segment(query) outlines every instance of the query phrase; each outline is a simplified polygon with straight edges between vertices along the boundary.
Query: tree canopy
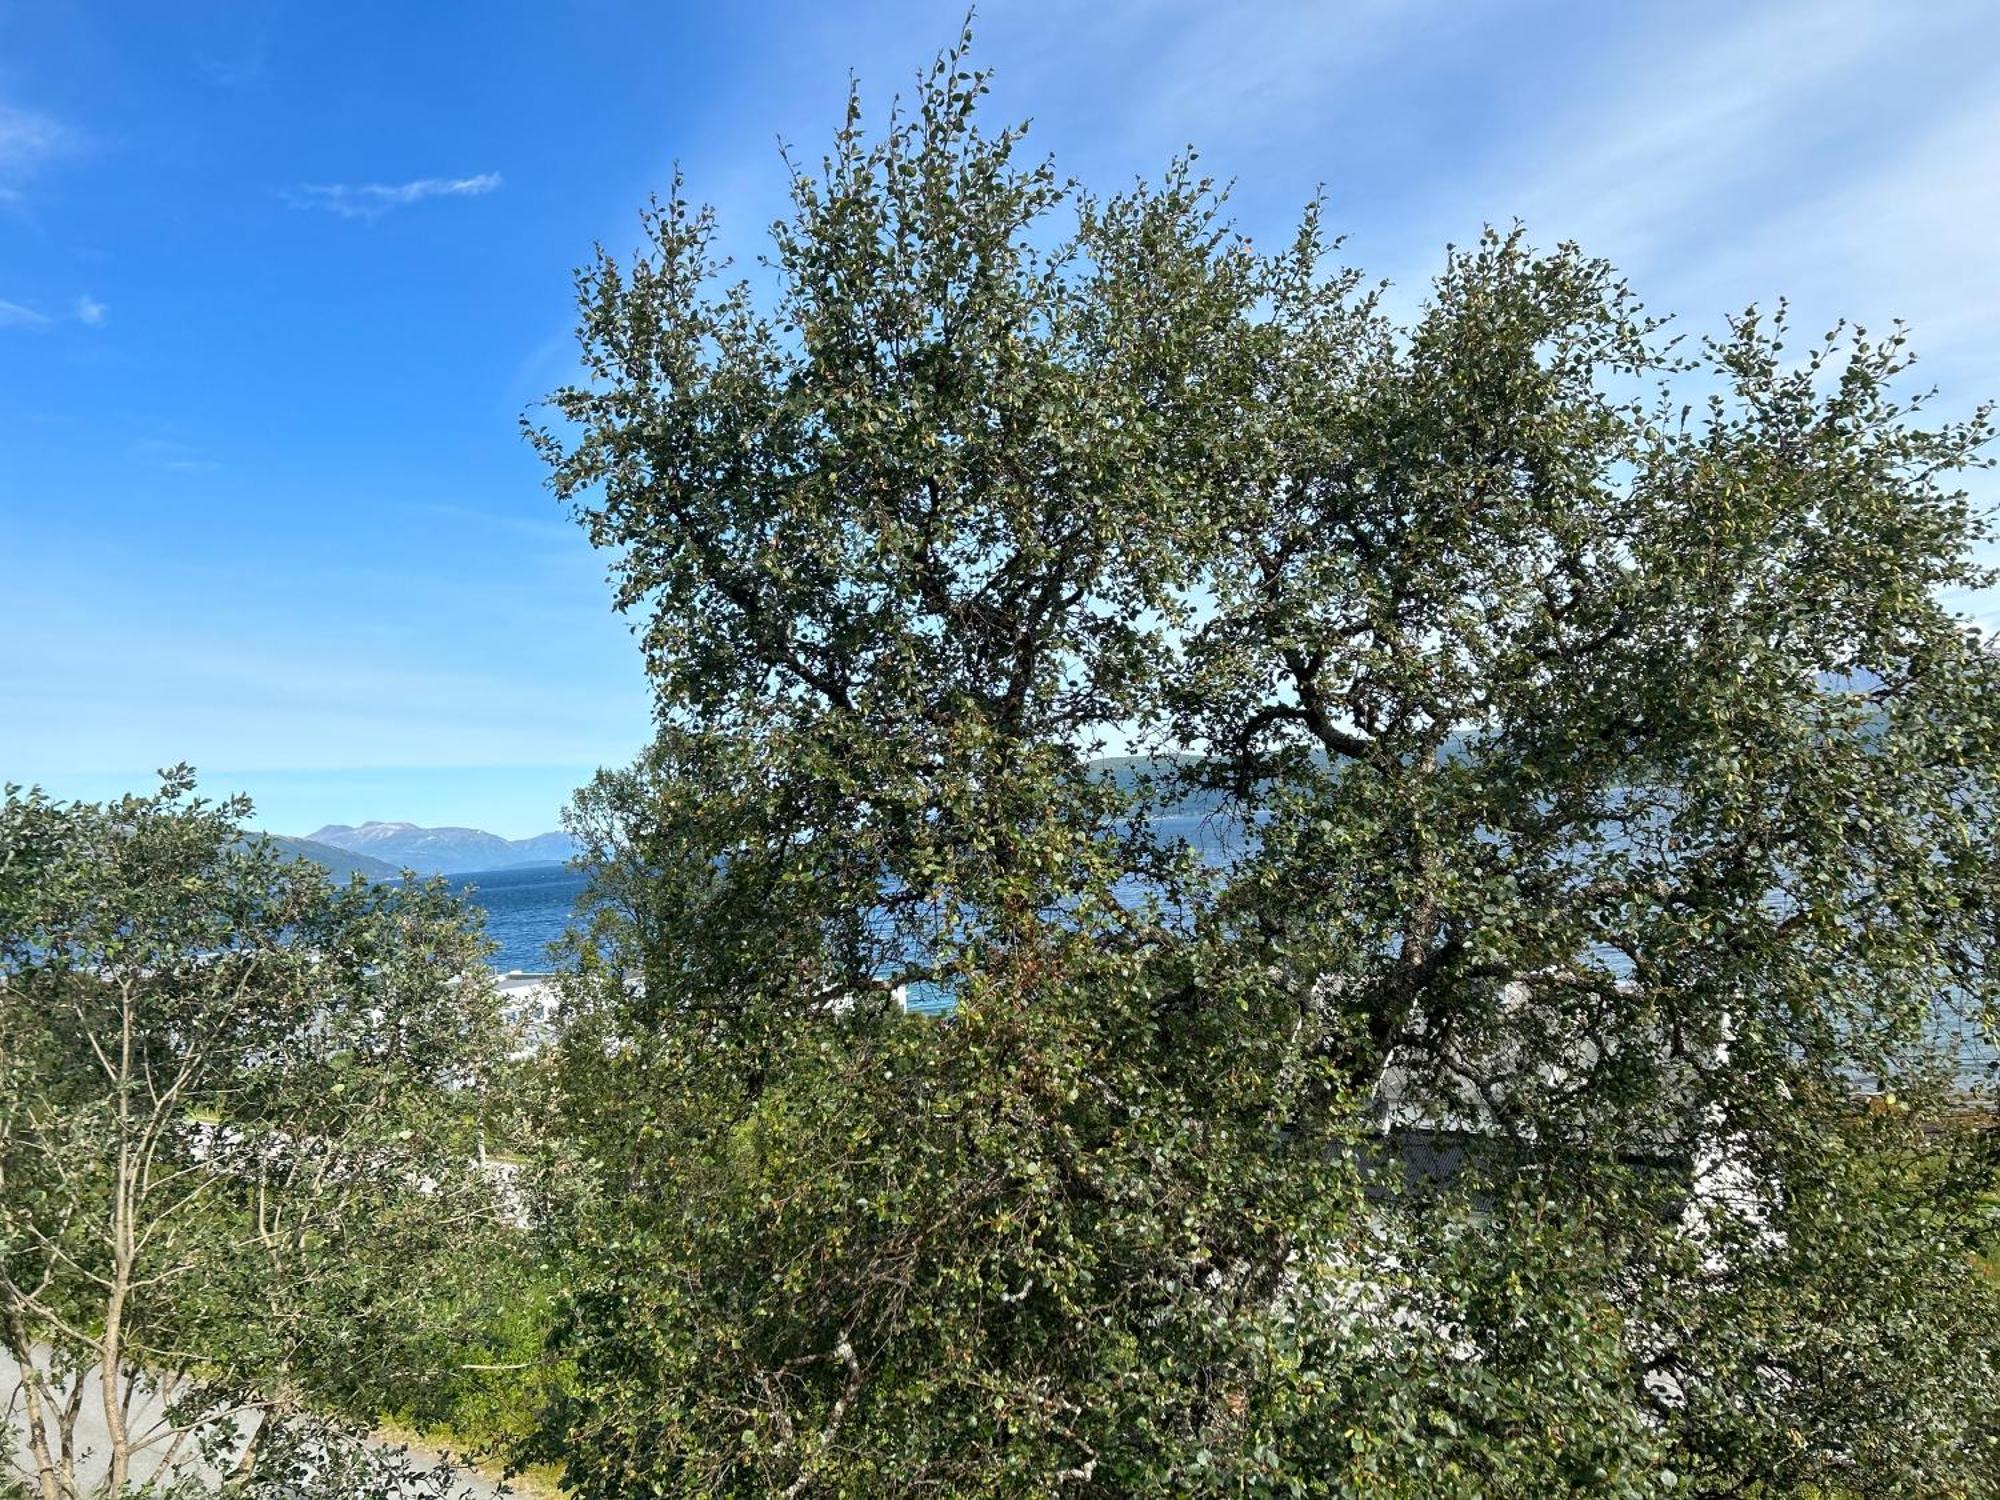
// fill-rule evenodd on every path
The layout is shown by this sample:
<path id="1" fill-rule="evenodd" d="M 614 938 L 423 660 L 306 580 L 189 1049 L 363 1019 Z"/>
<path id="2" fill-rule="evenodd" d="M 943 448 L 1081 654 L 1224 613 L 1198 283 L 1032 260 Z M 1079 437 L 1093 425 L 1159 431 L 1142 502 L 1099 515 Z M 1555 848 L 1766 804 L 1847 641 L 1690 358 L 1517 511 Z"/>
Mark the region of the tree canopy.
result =
<path id="1" fill-rule="evenodd" d="M 1933 419 L 1900 330 L 1805 341 L 1754 309 L 1695 339 L 1652 317 L 1604 261 L 1498 230 L 1456 249 L 1413 314 L 1337 259 L 1316 203 L 1275 251 L 1244 239 L 1190 157 L 1123 193 L 1095 195 L 979 121 L 986 80 L 955 50 L 873 135 L 856 101 L 821 161 L 799 166 L 760 280 L 730 281 L 713 217 L 674 191 L 645 214 L 645 247 L 579 274 L 584 373 L 534 435 L 642 632 L 659 729 L 642 761 L 587 788 L 573 820 L 597 864 L 558 1060 L 553 1186 L 569 1205 L 562 1349 L 577 1377 L 543 1440 L 581 1494 L 1977 1494 L 1997 1482 L 1994 1298 L 1978 1262 L 1993 1155 L 1968 1067 L 1993 1034 L 2000 855 L 2000 653 L 1939 598 L 1993 580 L 1974 560 L 1990 521 L 1962 488 L 1991 434 L 1988 414 Z M 1231 857 L 1204 858 L 1185 833 L 1194 809 Z M 946 1003 L 945 1022 L 904 1015 L 911 992 Z"/>
<path id="2" fill-rule="evenodd" d="M 442 881 L 332 886 L 322 868 L 243 834 L 246 802 L 200 800 L 184 767 L 152 793 L 103 804 L 63 803 L 10 786 L 0 807 L 0 1342 L 6 1387 L 17 1390 L 37 1500 L 121 1495 L 205 1470 L 235 1493 L 327 1493 L 295 1487 L 313 1473 L 388 1473 L 392 1467 L 340 1442 L 342 1419 L 367 1427 L 453 1374 L 488 1326 L 472 1248 L 502 1228 L 506 1207 L 476 1165 L 488 1080 L 509 1046 L 475 919 Z"/>

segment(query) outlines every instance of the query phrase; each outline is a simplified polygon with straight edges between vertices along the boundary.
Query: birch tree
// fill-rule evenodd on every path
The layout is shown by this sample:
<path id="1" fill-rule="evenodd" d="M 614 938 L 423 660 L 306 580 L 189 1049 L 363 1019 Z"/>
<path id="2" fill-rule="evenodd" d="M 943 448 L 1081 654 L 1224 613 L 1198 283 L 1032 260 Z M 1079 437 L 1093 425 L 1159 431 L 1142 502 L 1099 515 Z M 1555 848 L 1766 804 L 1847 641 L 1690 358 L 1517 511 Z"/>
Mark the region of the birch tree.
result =
<path id="1" fill-rule="evenodd" d="M 38 1500 L 109 1494 L 181 1467 L 247 1483 L 290 1421 L 373 1417 L 449 1358 L 457 1313 L 434 1295 L 448 1268 L 497 1226 L 497 1206 L 475 1167 L 484 1076 L 506 1045 L 476 923 L 441 882 L 333 887 L 318 866 L 286 860 L 240 830 L 247 803 L 201 801 L 186 770 L 172 771 L 156 793 L 103 804 L 61 803 L 10 787 L 0 817 L 0 1290 L 0 1343 L 11 1361 Z"/>

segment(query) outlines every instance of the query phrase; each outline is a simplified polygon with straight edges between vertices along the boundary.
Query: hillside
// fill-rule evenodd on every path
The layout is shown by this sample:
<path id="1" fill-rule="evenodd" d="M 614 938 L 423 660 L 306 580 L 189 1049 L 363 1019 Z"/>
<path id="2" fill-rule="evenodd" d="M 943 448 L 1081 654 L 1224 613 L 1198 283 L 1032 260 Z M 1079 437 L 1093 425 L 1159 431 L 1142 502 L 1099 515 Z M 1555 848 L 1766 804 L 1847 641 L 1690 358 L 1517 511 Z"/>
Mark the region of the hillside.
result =
<path id="1" fill-rule="evenodd" d="M 326 868 L 335 879 L 344 881 L 356 873 L 372 881 L 399 878 L 400 868 L 393 863 L 309 839 L 278 835 L 263 835 L 271 844 L 290 857 L 308 859 Z"/>
<path id="2" fill-rule="evenodd" d="M 423 873 L 459 874 L 543 863 L 560 863 L 571 856 L 574 846 L 566 834 L 555 832 L 512 841 L 482 830 L 462 827 L 424 827 L 410 823 L 370 821 L 357 825 L 328 825 L 307 836 L 310 841 Z"/>

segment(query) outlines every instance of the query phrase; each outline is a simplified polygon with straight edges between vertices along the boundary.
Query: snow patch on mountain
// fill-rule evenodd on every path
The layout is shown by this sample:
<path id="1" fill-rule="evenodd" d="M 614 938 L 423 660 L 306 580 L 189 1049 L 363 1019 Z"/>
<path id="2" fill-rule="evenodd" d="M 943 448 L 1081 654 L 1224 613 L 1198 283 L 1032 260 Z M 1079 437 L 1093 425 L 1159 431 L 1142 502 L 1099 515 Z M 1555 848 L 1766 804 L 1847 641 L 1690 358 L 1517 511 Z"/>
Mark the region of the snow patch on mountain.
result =
<path id="1" fill-rule="evenodd" d="M 330 824 L 306 836 L 312 841 L 424 873 L 455 874 L 565 861 L 575 853 L 575 845 L 566 833 L 553 832 L 513 841 L 479 829 L 459 827 L 428 828 L 406 822 L 369 821 L 356 825 Z"/>

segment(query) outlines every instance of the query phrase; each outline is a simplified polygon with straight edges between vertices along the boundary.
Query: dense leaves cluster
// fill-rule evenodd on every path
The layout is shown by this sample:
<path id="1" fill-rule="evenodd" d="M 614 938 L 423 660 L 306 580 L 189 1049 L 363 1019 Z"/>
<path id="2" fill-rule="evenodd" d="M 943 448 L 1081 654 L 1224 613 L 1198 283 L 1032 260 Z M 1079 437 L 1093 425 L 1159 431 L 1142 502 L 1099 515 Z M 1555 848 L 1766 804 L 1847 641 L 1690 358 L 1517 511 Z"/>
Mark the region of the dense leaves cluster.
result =
<path id="1" fill-rule="evenodd" d="M 323 870 L 244 837 L 242 802 L 204 803 L 179 769 L 154 793 L 101 805 L 61 803 L 10 787 L 0 810 L 0 1352 L 40 1500 L 109 1493 L 209 1452 L 209 1470 L 264 1484 L 311 1452 L 330 1462 L 341 1416 L 367 1425 L 453 1375 L 490 1323 L 476 1249 L 504 1226 L 504 1206 L 476 1165 L 486 1082 L 508 1046 L 475 921 L 443 882 L 331 886 Z"/>
<path id="2" fill-rule="evenodd" d="M 1695 347 L 1673 340 L 1601 261 L 1494 232 L 1451 254 L 1420 311 L 1398 321 L 1357 273 L 1332 268 L 1317 209 L 1275 254 L 1240 239 L 1189 162 L 1117 196 L 1090 195 L 976 121 L 984 80 L 951 54 L 873 139 L 855 109 L 773 233 L 767 294 L 727 279 L 711 218 L 674 195 L 647 214 L 644 252 L 581 274 L 585 370 L 536 437 L 641 626 L 659 714 L 649 754 L 585 791 L 575 818 L 598 872 L 557 1061 L 552 1172 L 570 1281 L 558 1342 L 577 1375 L 544 1440 L 580 1494 L 1973 1495 L 2000 1483 L 1993 1396 L 2000 1307 L 1977 1265 L 1992 1165 L 1974 1066 L 1994 1019 L 2000 850 L 2000 655 L 1937 600 L 1989 580 L 1972 561 L 1988 525 L 1957 485 L 1990 434 L 1986 415 L 1938 423 L 1906 395 L 1901 332 L 1790 347 L 1784 322 L 1747 313 Z"/>

